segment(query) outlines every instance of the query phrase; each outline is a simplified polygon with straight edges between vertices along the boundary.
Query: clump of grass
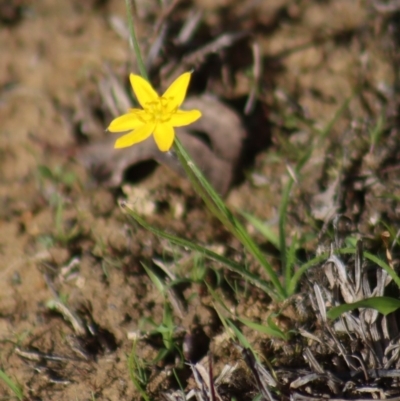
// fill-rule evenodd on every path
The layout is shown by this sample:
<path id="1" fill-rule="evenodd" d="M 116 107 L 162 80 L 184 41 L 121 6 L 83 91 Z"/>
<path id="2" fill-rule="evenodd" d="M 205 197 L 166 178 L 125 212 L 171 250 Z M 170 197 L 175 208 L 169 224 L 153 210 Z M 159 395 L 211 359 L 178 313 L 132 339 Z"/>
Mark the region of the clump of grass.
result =
<path id="1" fill-rule="evenodd" d="M 39 238 L 40 242 L 46 247 L 50 247 L 57 243 L 67 245 L 81 234 L 81 230 L 78 223 L 68 226 L 64 222 L 65 211 L 68 203 L 65 193 L 70 191 L 78 182 L 77 176 L 72 172 L 58 166 L 52 169 L 44 165 L 39 165 L 37 171 L 37 176 L 38 184 L 48 201 L 50 205 L 54 210 L 54 225 L 55 229 L 53 234 L 43 235 Z"/>
<path id="2" fill-rule="evenodd" d="M 150 397 L 147 394 L 146 389 L 149 379 L 148 371 L 145 363 L 142 359 L 137 356 L 137 350 L 136 352 L 137 344 L 137 340 L 134 339 L 131 352 L 128 359 L 128 369 L 131 380 L 134 386 L 141 396 L 145 401 L 150 401 Z"/>

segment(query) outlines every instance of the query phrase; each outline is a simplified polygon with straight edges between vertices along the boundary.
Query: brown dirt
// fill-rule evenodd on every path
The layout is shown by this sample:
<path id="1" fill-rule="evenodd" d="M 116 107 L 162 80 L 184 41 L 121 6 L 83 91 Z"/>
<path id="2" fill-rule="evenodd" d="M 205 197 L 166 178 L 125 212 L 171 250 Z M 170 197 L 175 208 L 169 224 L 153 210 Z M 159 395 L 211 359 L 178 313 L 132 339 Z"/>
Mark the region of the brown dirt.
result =
<path id="1" fill-rule="evenodd" d="M 116 203 L 119 196 L 145 200 L 141 210 L 149 222 L 242 259 L 240 245 L 209 215 L 186 181 L 167 168 L 143 164 L 127 171 L 127 187 L 109 188 L 96 180 L 74 157 L 84 143 L 93 143 L 110 135 L 104 131 L 113 115 L 100 95 L 99 85 L 111 72 L 125 85 L 128 73 L 136 68 L 126 36 L 125 7 L 123 0 L 89 1 L 16 1 L 0 2 L 0 327 L 0 367 L 23 388 L 26 399 L 49 400 L 132 400 L 141 398 L 130 380 L 127 362 L 134 334 L 151 326 L 142 327 L 144 317 L 161 323 L 164 299 L 152 283 L 141 263 L 155 267 L 161 262 L 180 277 L 190 277 L 194 259 L 128 221 Z M 170 71 L 179 71 L 184 56 L 226 32 L 250 34 L 200 61 L 189 61 L 185 68 L 197 67 L 193 79 L 193 96 L 208 91 L 220 97 L 234 109 L 247 128 L 247 139 L 241 178 L 226 199 L 233 210 L 245 210 L 264 220 L 276 221 L 282 189 L 287 181 L 287 168 L 294 168 L 304 149 L 313 144 L 314 149 L 292 194 L 289 236 L 313 234 L 312 240 L 304 241 L 304 252 L 314 252 L 317 232 L 336 212 L 345 213 L 363 234 L 373 237 L 385 223 L 396 233 L 398 226 L 398 134 L 394 124 L 398 112 L 395 94 L 397 52 L 390 32 L 396 29 L 390 13 L 377 12 L 370 2 L 346 0 L 207 1 L 183 1 L 168 15 L 163 15 L 157 1 L 136 1 L 142 47 L 147 50 L 157 36 L 153 25 L 164 16 L 171 28 L 165 49 L 152 64 L 151 73 L 162 88 L 172 80 L 164 67 L 171 62 Z M 202 358 L 210 347 L 215 357 L 217 371 L 226 363 L 240 359 L 225 337 L 204 284 L 200 281 L 180 287 L 185 306 L 173 308 L 178 344 L 185 338 L 195 341 Z M 89 323 L 92 317 L 100 329 L 95 336 L 83 335 L 86 354 L 79 353 L 68 340 L 77 337 L 70 323 L 46 305 L 56 294 Z M 149 394 L 157 399 L 162 391 L 177 387 L 171 374 L 177 355 L 148 369 L 151 375 Z M 193 10 L 203 10 L 202 23 L 191 44 L 180 47 L 172 42 L 182 24 Z M 256 44 L 263 58 L 255 110 L 247 116 L 242 111 L 252 87 L 251 73 L 253 64 L 251 46 Z M 267 313 L 266 297 L 254 290 L 237 309 L 253 319 Z M 16 347 L 70 358 L 59 361 L 30 361 L 15 353 Z M 157 356 L 160 338 L 139 342 L 139 356 L 149 361 Z M 384 115 L 386 128 L 380 142 L 372 147 L 368 135 L 379 116 Z M 354 96 L 324 140 L 319 140 L 318 130 L 326 127 L 346 100 Z M 255 344 L 261 344 L 268 339 L 244 330 Z M 186 368 L 179 369 L 184 387 L 189 375 Z M 0 397 L 11 393 L 0 381 Z M 207 281 L 216 286 L 217 279 L 210 271 Z M 228 303 L 230 290 L 224 289 Z"/>

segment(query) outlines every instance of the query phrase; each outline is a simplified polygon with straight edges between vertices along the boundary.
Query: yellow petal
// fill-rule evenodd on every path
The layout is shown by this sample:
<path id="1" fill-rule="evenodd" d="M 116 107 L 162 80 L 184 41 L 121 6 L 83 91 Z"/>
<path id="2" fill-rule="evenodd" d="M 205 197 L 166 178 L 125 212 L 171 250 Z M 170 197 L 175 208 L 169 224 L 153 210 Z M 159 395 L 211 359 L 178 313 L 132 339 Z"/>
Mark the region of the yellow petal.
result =
<path id="1" fill-rule="evenodd" d="M 168 123 L 164 123 L 166 124 L 157 124 L 154 130 L 154 138 L 157 145 L 160 151 L 165 152 L 169 150 L 170 150 L 174 140 L 175 134 L 173 127 Z"/>
<path id="2" fill-rule="evenodd" d="M 147 103 L 152 102 L 158 101 L 159 97 L 155 90 L 152 87 L 149 82 L 140 76 L 134 74 L 130 74 L 130 81 L 134 92 L 138 101 L 143 108 L 145 108 Z"/>
<path id="3" fill-rule="evenodd" d="M 169 124 L 173 126 L 174 127 L 179 127 L 191 124 L 192 123 L 199 119 L 202 115 L 200 111 L 198 110 L 193 110 L 187 111 L 181 110 L 177 110 L 177 112 L 172 115 L 170 121 L 169 119 Z"/>
<path id="4" fill-rule="evenodd" d="M 131 112 L 123 115 L 114 119 L 110 124 L 108 128 L 109 132 L 121 132 L 125 131 L 132 130 L 139 127 L 144 124 L 138 117 L 139 116 L 135 109 L 131 109 Z"/>
<path id="5" fill-rule="evenodd" d="M 114 145 L 114 148 L 123 148 L 128 147 L 143 141 L 149 137 L 152 133 L 154 129 L 154 124 L 145 124 L 139 128 L 117 139 Z"/>
<path id="6" fill-rule="evenodd" d="M 187 72 L 178 77 L 169 87 L 163 95 L 162 97 L 167 100 L 168 104 L 168 110 L 172 111 L 173 110 L 178 108 L 184 101 L 191 77 L 191 73 Z"/>

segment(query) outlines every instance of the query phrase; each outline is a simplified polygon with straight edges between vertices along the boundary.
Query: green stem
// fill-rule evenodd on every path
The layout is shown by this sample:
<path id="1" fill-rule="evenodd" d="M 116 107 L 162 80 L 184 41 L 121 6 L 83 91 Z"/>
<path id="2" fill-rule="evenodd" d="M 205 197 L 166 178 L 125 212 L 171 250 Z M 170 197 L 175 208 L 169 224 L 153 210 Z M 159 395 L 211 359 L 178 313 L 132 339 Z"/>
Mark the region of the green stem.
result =
<path id="1" fill-rule="evenodd" d="M 136 34 L 133 13 L 132 0 L 125 0 L 126 8 L 127 9 L 128 23 L 130 33 L 131 41 L 134 51 L 141 76 L 148 81 L 148 75 L 142 58 L 140 49 Z"/>
<path id="2" fill-rule="evenodd" d="M 285 291 L 279 280 L 278 276 L 266 259 L 260 249 L 250 237 L 247 232 L 238 220 L 233 215 L 211 185 L 210 185 L 201 172 L 194 163 L 180 142 L 176 137 L 174 143 L 174 148 L 181 163 L 191 182 L 210 210 L 234 236 L 238 238 L 243 245 L 256 259 L 266 271 L 277 293 L 276 299 L 285 299 L 286 295 Z"/>
<path id="3" fill-rule="evenodd" d="M 279 210 L 279 242 L 280 246 L 281 262 L 282 270 L 284 277 L 285 288 L 287 288 L 292 277 L 292 273 L 293 267 L 288 263 L 287 258 L 287 247 L 286 243 L 287 237 L 286 224 L 287 218 L 288 206 L 291 192 L 294 182 L 293 176 L 289 175 L 289 181 L 283 193 Z"/>

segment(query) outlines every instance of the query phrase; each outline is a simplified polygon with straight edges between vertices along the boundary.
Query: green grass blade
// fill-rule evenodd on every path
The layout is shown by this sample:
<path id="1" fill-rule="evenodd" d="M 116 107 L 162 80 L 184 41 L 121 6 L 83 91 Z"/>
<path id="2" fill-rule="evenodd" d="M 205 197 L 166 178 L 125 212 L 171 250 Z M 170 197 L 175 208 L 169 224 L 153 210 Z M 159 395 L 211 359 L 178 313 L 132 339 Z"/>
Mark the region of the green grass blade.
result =
<path id="1" fill-rule="evenodd" d="M 327 314 L 328 318 L 333 319 L 340 317 L 343 313 L 357 309 L 362 308 L 371 308 L 376 310 L 386 316 L 391 313 L 400 308 L 400 300 L 394 298 L 388 297 L 373 297 L 367 299 L 352 303 L 348 304 L 344 304 L 334 307 L 329 310 Z"/>
<path id="2" fill-rule="evenodd" d="M 281 257 L 281 262 L 282 270 L 284 277 L 285 286 L 286 288 L 291 278 L 290 268 L 289 270 L 286 258 L 287 260 L 286 240 L 287 236 L 286 231 L 287 211 L 291 190 L 294 183 L 294 180 L 292 176 L 289 176 L 289 181 L 283 193 L 279 209 L 279 246 Z"/>
<path id="3" fill-rule="evenodd" d="M 266 224 L 262 221 L 256 217 L 246 212 L 241 212 L 241 213 L 251 225 L 271 243 L 276 249 L 280 250 L 280 246 L 279 235 L 278 235 L 272 230 L 268 224 Z"/>
<path id="4" fill-rule="evenodd" d="M 0 370 L 0 380 L 2 380 L 5 384 L 15 395 L 18 399 L 18 400 L 22 401 L 24 397 L 23 394 L 22 388 L 16 383 L 1 369 Z"/>
<path id="5" fill-rule="evenodd" d="M 166 359 L 166 358 L 170 353 L 170 351 L 168 349 L 164 348 L 160 348 L 156 356 L 151 362 L 152 365 L 156 365 L 160 362 Z"/>
<path id="6" fill-rule="evenodd" d="M 128 369 L 130 376 L 130 378 L 134 386 L 138 391 L 142 397 L 145 401 L 151 401 L 147 393 L 145 388 L 147 383 L 147 377 L 145 372 L 145 368 L 143 367 L 143 363 L 136 355 L 136 346 L 137 344 L 135 340 L 133 343 L 131 352 L 128 359 Z"/>
<path id="7" fill-rule="evenodd" d="M 299 244 L 296 233 L 292 238 L 292 242 L 288 251 L 287 252 L 285 271 L 285 277 L 286 277 L 285 281 L 286 291 L 288 295 L 289 296 L 293 294 L 289 292 L 290 288 L 290 285 L 294 270 L 294 268 L 296 260 L 296 252 L 298 248 Z"/>
<path id="8" fill-rule="evenodd" d="M 201 197 L 209 209 L 222 223 L 226 228 L 232 231 L 233 229 L 229 214 L 231 213 L 226 213 L 226 206 L 220 197 L 216 194 L 214 190 L 194 163 L 180 142 L 178 138 L 175 138 L 174 148 L 181 164 L 193 186 L 196 191 Z M 212 196 L 214 193 L 214 199 Z"/>
<path id="9" fill-rule="evenodd" d="M 290 281 L 290 283 L 288 287 L 288 294 L 291 295 L 295 293 L 296 289 L 297 286 L 300 279 L 307 270 L 321 263 L 329 258 L 329 253 L 325 253 L 315 257 L 302 265 L 298 270 L 294 272 L 293 276 Z"/>
<path id="10" fill-rule="evenodd" d="M 394 280 L 398 287 L 400 288 L 400 278 L 396 273 L 387 263 L 380 259 L 376 256 L 368 252 L 364 252 L 363 255 L 365 258 L 373 262 L 386 271 L 390 277 Z"/>
<path id="11" fill-rule="evenodd" d="M 141 264 L 145 270 L 147 274 L 157 289 L 161 294 L 165 295 L 165 286 L 164 284 L 155 273 L 142 262 Z"/>
<path id="12" fill-rule="evenodd" d="M 380 267 L 387 272 L 390 277 L 392 278 L 399 288 L 400 288 L 400 278 L 392 268 L 384 261 L 378 257 L 368 252 L 363 252 L 363 256 Z M 353 248 L 342 248 L 344 249 L 339 249 L 337 252 L 341 254 L 355 254 L 357 249 Z"/>
<path id="13" fill-rule="evenodd" d="M 352 99 L 356 96 L 358 92 L 356 90 L 353 94 L 346 99 L 336 112 L 333 117 L 326 126 L 325 128 L 320 131 L 320 139 L 324 139 L 328 136 L 336 122 L 337 122 L 342 115 L 347 109 Z"/>
<path id="14" fill-rule="evenodd" d="M 141 76 L 148 81 L 148 75 L 144 64 L 136 34 L 134 21 L 133 14 L 132 0 L 125 0 L 125 2 L 127 13 L 129 31 L 130 33 L 131 43 L 133 47 L 136 59 Z"/>
<path id="15" fill-rule="evenodd" d="M 210 250 L 206 248 L 158 229 L 150 225 L 136 213 L 125 204 L 121 202 L 121 206 L 126 213 L 130 216 L 139 224 L 147 230 L 160 237 L 170 241 L 174 244 L 198 252 L 206 257 L 222 264 L 232 271 L 239 274 L 251 283 L 264 291 L 274 298 L 278 298 L 275 291 L 268 282 L 262 279 L 257 275 L 250 272 L 241 265 Z"/>
<path id="16" fill-rule="evenodd" d="M 243 334 L 230 319 L 226 319 L 226 321 L 229 327 L 231 328 L 242 347 L 247 348 L 253 350 L 253 349 L 250 343 L 247 339 Z"/>
<path id="17" fill-rule="evenodd" d="M 232 319 L 225 317 L 219 307 L 216 307 L 214 303 L 214 308 L 222 324 L 229 335 L 233 340 L 234 338 L 231 333 L 233 332 L 234 335 L 244 348 L 247 348 L 251 350 L 257 360 L 258 360 L 257 354 L 253 348 L 250 343 L 242 333 L 233 322 Z M 227 314 L 232 315 L 231 309 L 226 305 L 221 297 L 207 284 L 208 291 L 209 290 L 212 297 L 217 303 Z M 242 319 L 233 317 L 233 319 L 241 320 Z M 248 322 L 253 323 L 254 322 L 247 321 L 247 322 L 241 322 L 245 324 Z"/>
<path id="18" fill-rule="evenodd" d="M 288 340 L 288 336 L 281 330 L 280 330 L 278 326 L 274 325 L 265 325 L 253 322 L 250 320 L 245 318 L 237 317 L 237 318 L 241 323 L 254 330 L 267 335 L 280 338 L 284 340 Z"/>
<path id="19" fill-rule="evenodd" d="M 372 129 L 369 130 L 370 138 L 370 152 L 372 152 L 377 144 L 378 144 L 384 132 L 385 128 L 385 122 L 386 124 L 385 117 L 385 113 L 381 113 L 378 118 L 375 125 Z"/>
<path id="20" fill-rule="evenodd" d="M 243 245 L 256 259 L 264 269 L 268 275 L 276 291 L 276 298 L 281 299 L 285 299 L 286 295 L 283 287 L 279 280 L 278 276 L 261 251 L 238 220 L 233 215 L 221 198 L 205 178 L 202 173 L 195 165 L 178 139 L 175 139 L 174 147 L 182 165 L 195 188 L 206 204 L 215 215 L 234 236 L 236 236 Z"/>

